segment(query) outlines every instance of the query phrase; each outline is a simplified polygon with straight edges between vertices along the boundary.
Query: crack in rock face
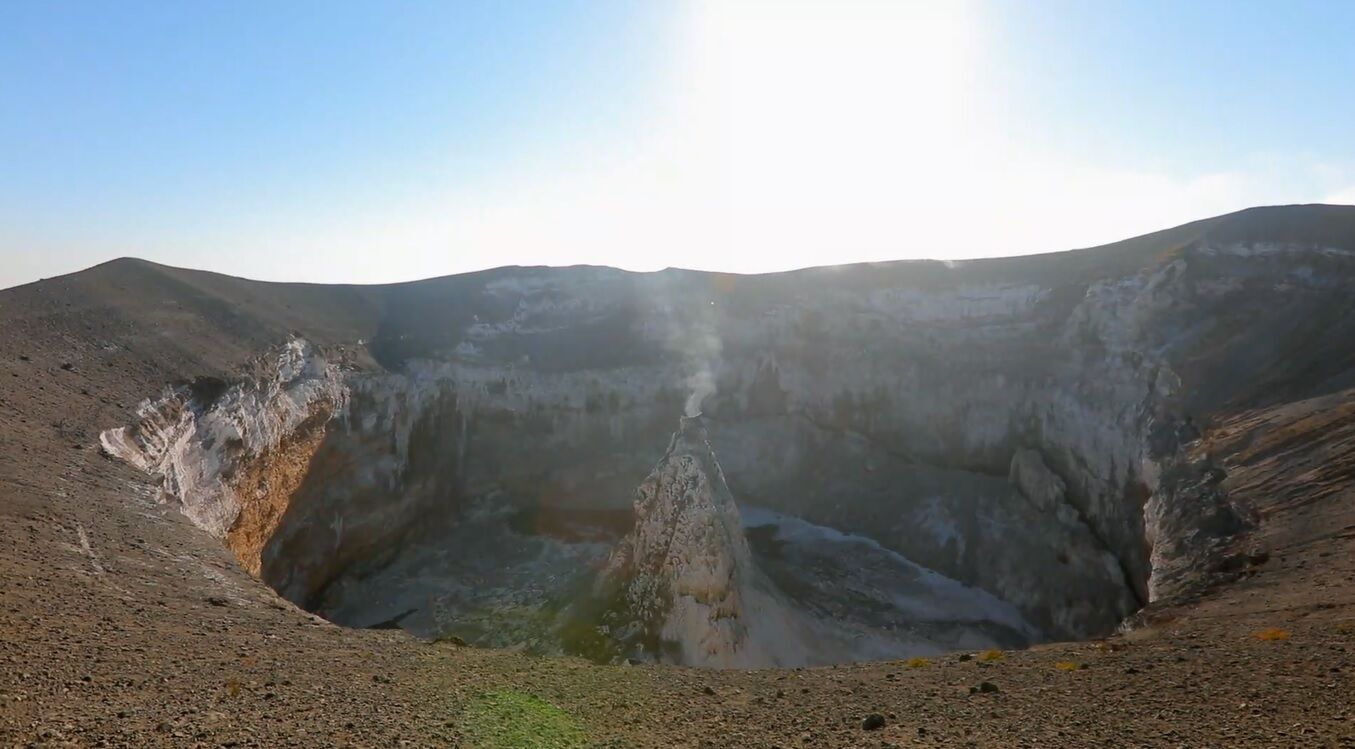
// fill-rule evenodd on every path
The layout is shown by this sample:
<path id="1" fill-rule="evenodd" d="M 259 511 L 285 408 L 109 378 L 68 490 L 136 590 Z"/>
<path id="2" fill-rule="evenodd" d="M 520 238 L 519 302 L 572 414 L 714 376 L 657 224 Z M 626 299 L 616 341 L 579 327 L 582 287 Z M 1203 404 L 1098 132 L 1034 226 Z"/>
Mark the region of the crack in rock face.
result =
<path id="1" fill-rule="evenodd" d="M 264 355 L 246 374 L 171 387 L 139 408 L 137 422 L 104 432 L 103 449 L 152 475 L 194 523 L 227 542 L 245 567 L 287 598 L 342 625 L 399 627 L 422 637 L 453 637 L 488 646 L 718 666 L 839 662 L 1097 636 L 1111 632 L 1143 605 L 1199 591 L 1227 561 L 1255 519 L 1229 492 L 1226 468 L 1199 445 L 1211 423 L 1247 407 L 1342 388 L 1355 317 L 1347 314 L 1355 252 L 1307 240 L 1254 235 L 1238 220 L 1227 232 L 1207 223 L 1087 253 L 954 266 L 909 263 L 741 277 L 678 271 L 636 275 L 604 268 L 510 269 L 430 281 L 375 294 L 380 312 L 361 367 L 345 365 L 327 349 L 299 337 Z"/>

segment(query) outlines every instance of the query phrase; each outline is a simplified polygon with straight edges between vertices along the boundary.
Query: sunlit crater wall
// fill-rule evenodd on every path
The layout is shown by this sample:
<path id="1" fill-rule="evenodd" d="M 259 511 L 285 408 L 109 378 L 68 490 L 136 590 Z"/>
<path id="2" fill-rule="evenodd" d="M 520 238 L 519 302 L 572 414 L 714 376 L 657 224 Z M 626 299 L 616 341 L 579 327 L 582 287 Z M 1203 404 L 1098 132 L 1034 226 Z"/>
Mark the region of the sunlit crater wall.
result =
<path id="1" fill-rule="evenodd" d="M 244 385 L 258 396 L 226 395 L 154 413 L 126 445 L 195 445 L 210 461 L 139 462 L 162 473 L 218 466 L 225 500 L 251 507 L 240 491 L 293 484 L 229 477 L 270 476 L 268 444 L 248 445 L 243 457 L 219 452 L 229 439 L 204 440 L 203 418 L 251 424 L 258 414 L 219 414 L 217 402 L 329 417 L 290 453 L 310 451 L 303 477 L 281 500 L 260 555 L 262 577 L 291 599 L 319 610 L 341 610 L 347 583 L 389 568 L 410 545 L 485 503 L 535 510 L 626 511 L 684 411 L 701 410 L 732 496 L 739 505 L 777 511 L 869 538 L 955 580 L 981 588 L 1013 604 L 1045 637 L 1077 637 L 1108 631 L 1144 602 L 1186 590 L 1209 568 L 1221 538 L 1246 524 L 1245 509 L 1181 481 L 1215 467 L 1178 467 L 1179 447 L 1218 408 L 1341 384 L 1353 322 L 1340 314 L 1354 271 L 1350 243 L 1316 220 L 1311 234 L 1267 234 L 1245 215 L 1221 227 L 1202 224 L 1091 252 L 968 264 L 902 263 L 746 277 L 674 271 L 644 275 L 594 268 L 500 270 L 392 288 L 383 298 L 377 335 L 364 345 L 377 364 L 339 369 L 318 351 L 305 367 L 285 367 Z M 324 393 L 337 376 L 339 390 L 301 411 L 279 394 Z M 200 508 L 225 528 L 238 511 Z M 263 423 L 301 423 L 292 416 Z"/>

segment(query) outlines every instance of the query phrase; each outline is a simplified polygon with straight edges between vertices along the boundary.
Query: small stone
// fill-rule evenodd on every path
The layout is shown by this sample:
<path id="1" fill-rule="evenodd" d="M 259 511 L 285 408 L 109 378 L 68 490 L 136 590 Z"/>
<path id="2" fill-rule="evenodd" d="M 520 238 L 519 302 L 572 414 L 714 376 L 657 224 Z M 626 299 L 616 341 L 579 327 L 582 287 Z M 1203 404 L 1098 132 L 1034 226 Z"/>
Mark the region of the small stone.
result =
<path id="1" fill-rule="evenodd" d="M 999 687 L 990 681 L 982 681 L 978 687 L 978 691 L 982 693 L 996 693 L 1000 691 Z"/>
<path id="2" fill-rule="evenodd" d="M 715 696 L 716 694 L 715 690 L 708 685 L 704 686 L 702 690 L 705 695 L 711 696 Z"/>
<path id="3" fill-rule="evenodd" d="M 206 597 L 206 602 L 213 606 L 224 607 L 229 605 L 229 600 L 223 597 L 215 596 Z"/>
<path id="4" fill-rule="evenodd" d="M 862 729 L 868 731 L 878 730 L 886 725 L 886 720 L 883 715 L 876 713 L 872 713 L 865 718 L 862 723 Z"/>

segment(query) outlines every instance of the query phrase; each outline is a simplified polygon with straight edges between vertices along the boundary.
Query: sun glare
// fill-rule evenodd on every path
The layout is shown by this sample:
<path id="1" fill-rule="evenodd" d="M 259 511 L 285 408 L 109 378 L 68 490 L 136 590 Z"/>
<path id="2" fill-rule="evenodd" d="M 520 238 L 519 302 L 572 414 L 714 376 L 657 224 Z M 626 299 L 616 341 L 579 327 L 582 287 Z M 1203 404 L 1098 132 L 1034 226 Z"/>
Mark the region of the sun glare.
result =
<path id="1" fill-rule="evenodd" d="M 264 232 L 239 241 L 291 253 L 304 247 L 342 257 L 335 267 L 357 268 L 373 280 L 393 280 L 509 264 L 600 264 L 645 271 L 671 266 L 737 272 L 761 272 L 862 261 L 925 257 L 943 260 L 1071 249 L 1105 243 L 1245 206 L 1294 199 L 1294 193 L 1267 172 L 1214 172 L 1120 162 L 1112 152 L 1092 161 L 1071 161 L 1053 144 L 1024 142 L 1004 124 L 995 70 L 1001 64 L 1000 31 L 979 5 L 963 2 L 875 2 L 868 0 L 711 0 L 685 6 L 682 21 L 662 44 L 671 74 L 656 84 L 641 124 L 619 133 L 604 129 L 497 172 L 392 204 L 374 203 L 321 229 Z M 1028 111 L 1038 111 L 1042 103 L 1025 101 Z"/>
<path id="2" fill-rule="evenodd" d="M 766 264 L 755 248 L 774 247 L 781 260 L 804 265 L 829 261 L 823 250 L 845 249 L 857 254 L 892 249 L 912 210 L 922 209 L 955 180 L 953 167 L 967 136 L 963 113 L 974 51 L 975 28 L 964 4 L 860 2 L 825 3 L 711 2 L 701 5 L 693 25 L 691 107 L 696 151 L 710 168 L 700 182 L 715 195 L 727 230 L 722 238 L 747 257 L 750 271 Z"/>
<path id="3" fill-rule="evenodd" d="M 446 225 L 458 248 L 484 248 L 544 262 L 561 255 L 640 270 L 675 265 L 753 272 L 832 263 L 844 259 L 897 257 L 911 222 L 924 215 L 933 223 L 961 187 L 970 139 L 965 113 L 977 33 L 967 5 L 870 2 L 720 2 L 694 5 L 681 48 L 677 88 L 664 117 L 634 149 L 608 144 L 607 159 L 562 165 L 555 179 L 512 184 L 502 192 L 460 195 L 452 202 L 479 206 L 456 214 Z"/>

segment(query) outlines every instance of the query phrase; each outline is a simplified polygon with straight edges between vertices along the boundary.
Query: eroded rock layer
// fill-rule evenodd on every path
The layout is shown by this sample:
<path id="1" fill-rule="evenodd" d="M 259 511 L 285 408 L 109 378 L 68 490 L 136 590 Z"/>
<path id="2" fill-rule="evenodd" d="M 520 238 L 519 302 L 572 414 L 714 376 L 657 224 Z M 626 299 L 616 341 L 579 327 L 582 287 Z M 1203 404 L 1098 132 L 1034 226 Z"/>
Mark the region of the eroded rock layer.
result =
<path id="1" fill-rule="evenodd" d="M 210 377 L 167 389 L 158 399 L 146 401 L 138 408 L 139 421 L 131 426 L 104 431 L 100 438 L 103 450 L 161 478 L 164 495 L 178 502 L 184 513 L 204 530 L 223 539 L 250 574 L 260 575 L 262 551 L 276 530 L 291 499 L 310 471 L 310 461 L 324 438 L 327 421 L 344 406 L 347 394 L 338 368 L 302 339 L 295 339 L 279 351 L 260 360 L 253 374 L 234 384 Z"/>

